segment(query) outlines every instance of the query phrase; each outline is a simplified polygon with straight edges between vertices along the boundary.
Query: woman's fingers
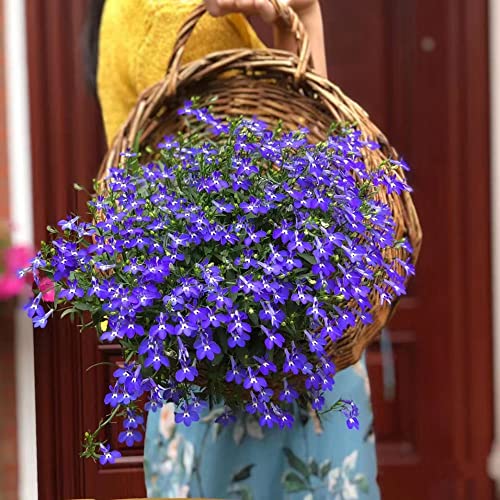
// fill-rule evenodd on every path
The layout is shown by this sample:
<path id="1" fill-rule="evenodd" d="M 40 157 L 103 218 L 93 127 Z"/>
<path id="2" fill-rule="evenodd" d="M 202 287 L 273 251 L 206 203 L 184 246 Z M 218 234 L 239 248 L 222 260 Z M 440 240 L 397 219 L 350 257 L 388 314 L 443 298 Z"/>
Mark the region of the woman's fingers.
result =
<path id="1" fill-rule="evenodd" d="M 232 13 L 242 13 L 246 15 L 259 15 L 267 22 L 274 22 L 276 15 L 274 8 L 269 0 L 204 0 L 204 2 L 208 12 L 213 16 L 217 17 Z"/>
<path id="2" fill-rule="evenodd" d="M 276 13 L 270 1 L 268 0 L 204 0 L 207 11 L 213 16 L 217 17 L 232 13 L 242 13 L 248 15 L 252 15 L 256 14 L 261 16 L 265 22 L 273 22 L 276 18 Z M 300 14 L 315 6 L 319 0 L 279 0 L 282 4 L 289 5 Z"/>
<path id="3" fill-rule="evenodd" d="M 223 16 L 230 13 L 237 12 L 236 0 L 204 0 L 205 6 L 207 10 L 211 15 L 216 17 Z"/>
<path id="4" fill-rule="evenodd" d="M 271 23 L 275 21 L 277 14 L 272 4 L 269 0 L 254 0 L 256 9 L 259 14 L 264 22 Z"/>
<path id="5" fill-rule="evenodd" d="M 204 5 L 207 10 L 212 16 L 217 17 L 224 15 L 220 4 L 221 4 L 220 0 L 204 0 Z"/>
<path id="6" fill-rule="evenodd" d="M 254 9 L 254 1 L 252 0 L 234 0 L 234 2 L 235 8 L 241 12 L 244 12 L 250 9 Z"/>

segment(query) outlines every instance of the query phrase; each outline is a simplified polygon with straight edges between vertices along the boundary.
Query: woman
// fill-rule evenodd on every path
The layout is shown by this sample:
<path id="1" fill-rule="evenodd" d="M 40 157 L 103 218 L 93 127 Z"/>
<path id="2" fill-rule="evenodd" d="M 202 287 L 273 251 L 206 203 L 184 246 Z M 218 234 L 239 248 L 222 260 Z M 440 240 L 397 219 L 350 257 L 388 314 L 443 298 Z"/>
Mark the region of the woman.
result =
<path id="1" fill-rule="evenodd" d="M 328 413 L 321 423 L 306 413 L 301 414 L 292 431 L 264 430 L 249 416 L 242 416 L 233 426 L 222 428 L 213 422 L 217 409 L 206 415 L 203 421 L 189 428 L 174 425 L 172 404 L 167 404 L 161 410 L 148 416 L 145 450 L 145 470 L 148 495 L 155 497 L 176 497 L 197 496 L 262 500 L 297 499 L 379 499 L 376 477 L 376 464 L 368 379 L 363 361 L 337 375 L 334 391 L 327 395 L 330 405 L 340 398 L 353 399 L 360 409 L 360 430 L 348 430 L 341 415 Z M 102 108 L 107 138 L 110 142 L 143 90 L 161 79 L 171 52 L 177 30 L 199 1 L 195 0 L 106 0 L 94 1 L 90 30 L 90 68 L 95 80 L 95 71 L 97 67 L 97 89 Z M 245 16 L 258 14 L 265 21 L 273 24 L 275 47 L 294 51 L 294 39 L 280 22 L 268 0 L 204 0 L 210 15 L 203 18 L 187 45 L 183 61 L 188 62 L 214 51 L 242 47 L 259 48 L 263 46 Z M 326 76 L 326 65 L 320 4 L 318 0 L 288 0 L 303 22 L 310 36 L 313 59 L 317 71 Z"/>

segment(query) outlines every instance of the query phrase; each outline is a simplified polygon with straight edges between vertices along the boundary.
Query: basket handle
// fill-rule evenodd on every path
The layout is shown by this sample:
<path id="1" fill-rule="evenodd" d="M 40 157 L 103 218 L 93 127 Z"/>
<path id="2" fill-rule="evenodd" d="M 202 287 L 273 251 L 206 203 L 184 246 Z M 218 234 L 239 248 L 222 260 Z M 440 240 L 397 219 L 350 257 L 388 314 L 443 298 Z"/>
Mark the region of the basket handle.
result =
<path id="1" fill-rule="evenodd" d="M 280 0 L 269 0 L 272 4 L 281 20 L 294 36 L 297 42 L 297 50 L 298 62 L 295 74 L 296 81 L 300 81 L 304 76 L 309 64 L 312 64 L 309 38 L 303 24 L 293 9 L 287 5 L 282 4 Z M 173 95 L 176 91 L 179 73 L 186 44 L 198 22 L 207 11 L 204 4 L 200 4 L 190 15 L 178 32 L 170 60 L 169 60 L 166 73 L 168 78 L 168 84 L 166 90 L 168 95 Z"/>

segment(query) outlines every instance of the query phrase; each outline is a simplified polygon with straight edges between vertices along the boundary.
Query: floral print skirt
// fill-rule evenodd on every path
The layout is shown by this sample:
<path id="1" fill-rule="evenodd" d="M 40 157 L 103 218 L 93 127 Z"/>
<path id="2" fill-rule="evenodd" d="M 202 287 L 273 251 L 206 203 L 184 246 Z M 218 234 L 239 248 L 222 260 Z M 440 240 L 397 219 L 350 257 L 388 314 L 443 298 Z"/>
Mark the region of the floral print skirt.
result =
<path id="1" fill-rule="evenodd" d="M 336 412 L 326 413 L 320 420 L 304 412 L 297 413 L 294 426 L 290 430 L 262 429 L 255 418 L 245 414 L 234 424 L 224 427 L 213 422 L 221 410 L 207 411 L 202 419 L 188 427 L 174 424 L 174 406 L 168 403 L 159 411 L 148 415 L 145 449 L 145 469 L 148 497 L 177 498 L 201 497 L 249 500 L 355 500 L 378 500 L 380 496 L 376 480 L 377 470 L 370 398 L 370 390 L 365 364 L 363 360 L 355 365 L 339 373 L 333 391 L 326 394 L 326 409 L 340 399 L 353 399 L 359 408 L 359 430 L 347 428 L 344 417 Z"/>

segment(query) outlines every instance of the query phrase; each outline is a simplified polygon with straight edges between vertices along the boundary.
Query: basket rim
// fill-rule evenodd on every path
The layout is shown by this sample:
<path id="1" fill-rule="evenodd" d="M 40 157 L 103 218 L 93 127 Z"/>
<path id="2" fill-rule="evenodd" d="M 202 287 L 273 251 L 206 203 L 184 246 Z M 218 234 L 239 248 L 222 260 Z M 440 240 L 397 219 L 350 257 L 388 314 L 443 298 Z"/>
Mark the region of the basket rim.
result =
<path id="1" fill-rule="evenodd" d="M 399 156 L 381 131 L 372 121 L 368 113 L 358 104 L 347 96 L 339 86 L 309 68 L 304 74 L 304 78 L 298 82 L 294 78 L 298 60 L 297 56 L 279 49 L 266 48 L 264 49 L 233 49 L 215 52 L 204 58 L 184 64 L 178 73 L 174 94 L 170 93 L 171 77 L 168 73 L 163 79 L 143 91 L 139 99 L 113 140 L 98 172 L 98 182 L 103 182 L 109 169 L 119 157 L 120 153 L 133 145 L 138 135 L 138 131 L 148 130 L 147 123 L 159 127 L 160 121 L 153 123 L 156 118 L 168 115 L 181 104 L 183 90 L 209 82 L 228 83 L 220 78 L 221 74 L 233 71 L 241 79 L 256 80 L 271 80 L 283 75 L 278 84 L 281 89 L 286 84 L 286 91 L 301 92 L 313 102 L 321 104 L 332 118 L 341 115 L 352 116 L 364 138 L 379 142 L 384 151 L 380 154 L 385 158 Z M 335 343 L 335 361 L 342 368 L 350 365 L 359 360 L 365 348 L 376 336 L 394 312 L 395 306 L 377 304 L 377 314 L 372 324 L 367 327 L 356 324 L 351 332 L 347 331 L 339 341 Z M 387 202 L 397 199 L 395 203 L 400 213 L 396 223 L 410 241 L 413 248 L 411 259 L 414 265 L 418 258 L 422 242 L 422 231 L 416 210 L 411 195 L 406 191 L 399 195 L 384 195 Z M 149 137 L 143 131 L 138 143 L 142 143 Z M 400 166 L 399 171 L 402 178 L 406 177 Z"/>

